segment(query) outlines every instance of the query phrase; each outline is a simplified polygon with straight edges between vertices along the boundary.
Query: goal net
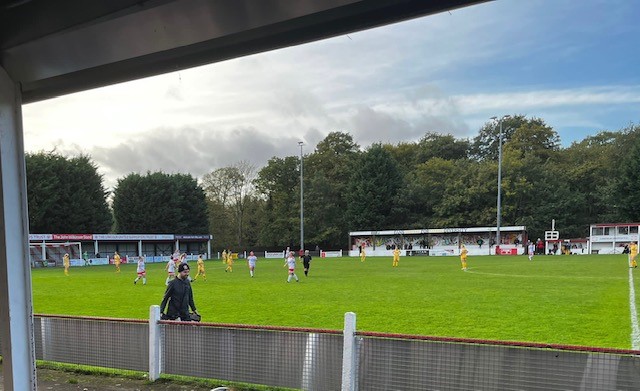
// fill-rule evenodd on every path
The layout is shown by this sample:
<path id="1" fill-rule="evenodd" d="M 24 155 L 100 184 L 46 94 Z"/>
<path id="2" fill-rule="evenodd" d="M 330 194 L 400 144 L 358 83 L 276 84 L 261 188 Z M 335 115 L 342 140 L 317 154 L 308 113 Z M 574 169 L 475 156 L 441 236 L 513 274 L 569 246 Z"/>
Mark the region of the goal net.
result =
<path id="1" fill-rule="evenodd" d="M 43 243 L 30 243 L 29 245 L 30 261 L 31 265 L 35 265 L 39 264 L 43 266 L 63 266 L 63 257 L 65 253 L 69 253 L 70 259 L 82 259 L 81 246 L 81 242 L 65 242 L 63 243 L 45 243 L 43 248 Z"/>

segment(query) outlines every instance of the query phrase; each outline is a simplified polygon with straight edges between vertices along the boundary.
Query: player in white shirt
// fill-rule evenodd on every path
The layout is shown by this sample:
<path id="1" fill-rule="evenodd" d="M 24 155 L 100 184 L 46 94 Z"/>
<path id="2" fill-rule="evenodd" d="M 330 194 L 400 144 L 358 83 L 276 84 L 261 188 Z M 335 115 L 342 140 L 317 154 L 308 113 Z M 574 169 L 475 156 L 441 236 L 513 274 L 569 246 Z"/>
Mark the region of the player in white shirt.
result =
<path id="1" fill-rule="evenodd" d="M 296 282 L 300 282 L 296 274 L 295 273 L 296 262 L 295 255 L 293 251 L 290 251 L 285 263 L 284 266 L 288 266 L 288 271 L 289 275 L 288 276 L 287 283 L 291 282 L 292 277 L 295 278 Z"/>
<path id="2" fill-rule="evenodd" d="M 170 281 L 174 279 L 175 278 L 176 264 L 173 258 L 168 261 L 168 262 L 165 269 L 167 270 L 168 275 L 166 280 L 165 285 L 168 285 Z"/>
<path id="3" fill-rule="evenodd" d="M 528 249 L 528 257 L 530 261 L 532 261 L 535 253 L 536 247 L 534 243 L 533 242 L 529 242 Z"/>
<path id="4" fill-rule="evenodd" d="M 137 276 L 135 280 L 134 279 L 134 284 L 136 284 L 141 278 L 143 282 L 143 285 L 146 285 L 146 268 L 144 255 L 138 258 L 137 267 Z"/>
<path id="5" fill-rule="evenodd" d="M 257 258 L 252 250 L 251 252 L 250 250 L 249 257 L 247 257 L 247 260 L 250 271 L 250 276 L 253 277 L 254 277 L 254 270 L 256 265 L 257 259 Z"/>

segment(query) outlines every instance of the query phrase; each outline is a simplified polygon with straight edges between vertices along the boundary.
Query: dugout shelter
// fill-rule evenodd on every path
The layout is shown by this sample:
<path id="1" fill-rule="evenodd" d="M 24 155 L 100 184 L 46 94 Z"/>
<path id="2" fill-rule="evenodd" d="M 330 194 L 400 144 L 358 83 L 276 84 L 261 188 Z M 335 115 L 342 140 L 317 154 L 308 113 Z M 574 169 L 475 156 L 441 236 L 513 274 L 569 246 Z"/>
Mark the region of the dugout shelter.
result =
<path id="1" fill-rule="evenodd" d="M 371 231 L 358 231 L 350 232 L 350 247 L 349 256 L 358 256 L 363 245 L 367 256 L 392 256 L 393 250 L 396 245 L 400 248 L 402 256 L 447 256 L 460 254 L 460 245 L 464 244 L 470 255 L 495 255 L 498 247 L 498 255 L 517 255 L 526 253 L 527 234 L 525 226 L 509 226 L 500 228 L 501 238 L 500 246 L 495 245 L 497 227 L 468 227 Z"/>
<path id="2" fill-rule="evenodd" d="M 21 104 L 98 87 L 303 43 L 483 2 L 487 0 L 302 0 L 294 2 L 278 0 L 249 1 L 168 0 L 158 1 L 118 0 L 0 0 L 0 140 L 0 181 L 2 190 L 0 200 L 0 259 L 4 270 L 8 270 L 9 260 L 21 259 L 26 261 L 12 264 L 12 273 L 4 273 L 0 278 L 0 338 L 2 345 L 4 390 L 37 390 L 30 271 L 28 264 L 28 218 Z"/>

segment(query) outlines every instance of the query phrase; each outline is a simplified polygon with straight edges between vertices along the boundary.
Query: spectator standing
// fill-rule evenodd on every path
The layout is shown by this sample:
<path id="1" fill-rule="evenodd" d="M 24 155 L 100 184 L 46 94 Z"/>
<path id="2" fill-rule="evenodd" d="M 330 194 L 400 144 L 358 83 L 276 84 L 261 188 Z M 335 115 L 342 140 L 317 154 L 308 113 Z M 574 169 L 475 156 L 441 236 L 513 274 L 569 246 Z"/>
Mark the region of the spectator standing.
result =
<path id="1" fill-rule="evenodd" d="M 544 243 L 539 237 L 536 242 L 536 253 L 539 255 L 544 255 Z"/>
<path id="2" fill-rule="evenodd" d="M 160 307 L 161 312 L 164 313 L 167 307 L 166 317 L 172 320 L 179 319 L 182 321 L 191 321 L 191 317 L 189 313 L 189 308 L 198 315 L 194 301 L 192 287 L 188 278 L 190 270 L 188 264 L 179 264 L 177 277 L 170 282 L 166 290 L 162 301 Z"/>

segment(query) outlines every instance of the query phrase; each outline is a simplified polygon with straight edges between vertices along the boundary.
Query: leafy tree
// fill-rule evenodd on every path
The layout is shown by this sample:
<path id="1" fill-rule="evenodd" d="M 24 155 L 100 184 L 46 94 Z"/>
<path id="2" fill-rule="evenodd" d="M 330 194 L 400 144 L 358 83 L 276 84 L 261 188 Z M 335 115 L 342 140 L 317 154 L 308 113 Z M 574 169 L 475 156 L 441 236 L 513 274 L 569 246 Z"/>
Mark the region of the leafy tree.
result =
<path id="1" fill-rule="evenodd" d="M 407 175 L 413 170 L 420 161 L 421 150 L 419 145 L 414 142 L 401 142 L 396 145 L 388 144 L 384 144 L 383 146 L 391 155 L 398 165 L 399 168 L 403 175 Z"/>
<path id="2" fill-rule="evenodd" d="M 205 175 L 202 180 L 209 204 L 210 219 L 214 214 L 216 218 L 210 220 L 210 226 L 214 236 L 219 235 L 220 240 L 225 238 L 226 242 L 218 242 L 222 246 L 227 246 L 232 243 L 241 249 L 245 243 L 245 224 L 247 205 L 254 197 L 254 187 L 253 182 L 256 175 L 256 167 L 245 161 L 241 161 L 232 166 L 217 169 Z M 232 241 L 229 234 L 231 230 L 235 231 L 235 236 Z"/>
<path id="3" fill-rule="evenodd" d="M 161 172 L 149 173 L 143 176 L 136 173 L 132 173 L 118 180 L 114 193 L 113 202 L 113 209 L 118 233 L 163 233 L 200 234 L 208 232 L 207 221 L 207 208 L 204 191 L 194 178 L 190 175 L 180 174 L 166 174 Z"/>
<path id="4" fill-rule="evenodd" d="M 498 121 L 488 121 L 480 130 L 478 136 L 475 137 L 470 148 L 470 155 L 478 160 L 498 160 L 500 124 Z M 549 129 L 542 119 L 538 118 L 527 119 L 524 115 L 516 115 L 502 120 L 503 145 L 512 139 L 514 133 L 521 127 L 529 126 L 538 129 Z M 544 140 L 539 143 L 544 145 Z"/>
<path id="5" fill-rule="evenodd" d="M 257 192 L 265 201 L 264 208 L 259 226 L 259 244 L 265 246 L 293 246 L 295 238 L 299 237 L 299 194 L 295 190 L 299 185 L 299 158 L 291 156 L 284 158 L 273 157 L 269 160 L 266 166 L 259 170 L 255 183 Z"/>
<path id="6" fill-rule="evenodd" d="M 618 170 L 619 178 L 615 183 L 616 187 L 617 202 L 614 204 L 619 208 L 619 212 L 622 218 L 628 221 L 640 221 L 640 192 L 638 188 L 640 181 L 640 126 L 634 126 L 626 130 L 623 140 L 625 144 L 625 152 Z M 618 154 L 623 148 L 616 148 Z M 613 158 L 611 162 L 616 161 Z"/>
<path id="7" fill-rule="evenodd" d="M 379 144 L 373 144 L 358 160 L 352 172 L 347 194 L 347 207 L 346 214 L 352 230 L 376 230 L 388 228 L 390 222 L 394 220 L 394 216 L 392 216 L 393 202 L 400 186 L 402 178 L 397 164 L 388 151 Z"/>
<path id="8" fill-rule="evenodd" d="M 345 242 L 348 235 L 348 222 L 344 214 L 347 206 L 346 195 L 350 177 L 344 173 L 351 172 L 354 162 L 359 153 L 359 147 L 353 140 L 352 136 L 346 133 L 332 132 L 318 144 L 315 153 L 305 157 L 304 187 L 305 191 L 305 242 L 312 245 L 319 245 L 325 248 L 338 247 Z"/>
<path id="9" fill-rule="evenodd" d="M 34 233 L 108 233 L 112 226 L 112 216 L 107 201 L 108 192 L 104 188 L 102 175 L 98 173 L 97 167 L 87 155 L 67 158 L 54 152 L 40 152 L 26 155 L 27 191 L 30 231 Z"/>
<path id="10" fill-rule="evenodd" d="M 441 158 L 447 160 L 455 160 L 468 158 L 470 147 L 469 141 L 465 140 L 457 140 L 450 134 L 445 135 L 432 132 L 427 132 L 421 139 L 417 145 L 419 150 L 417 163 L 422 163 L 434 158 Z"/>

